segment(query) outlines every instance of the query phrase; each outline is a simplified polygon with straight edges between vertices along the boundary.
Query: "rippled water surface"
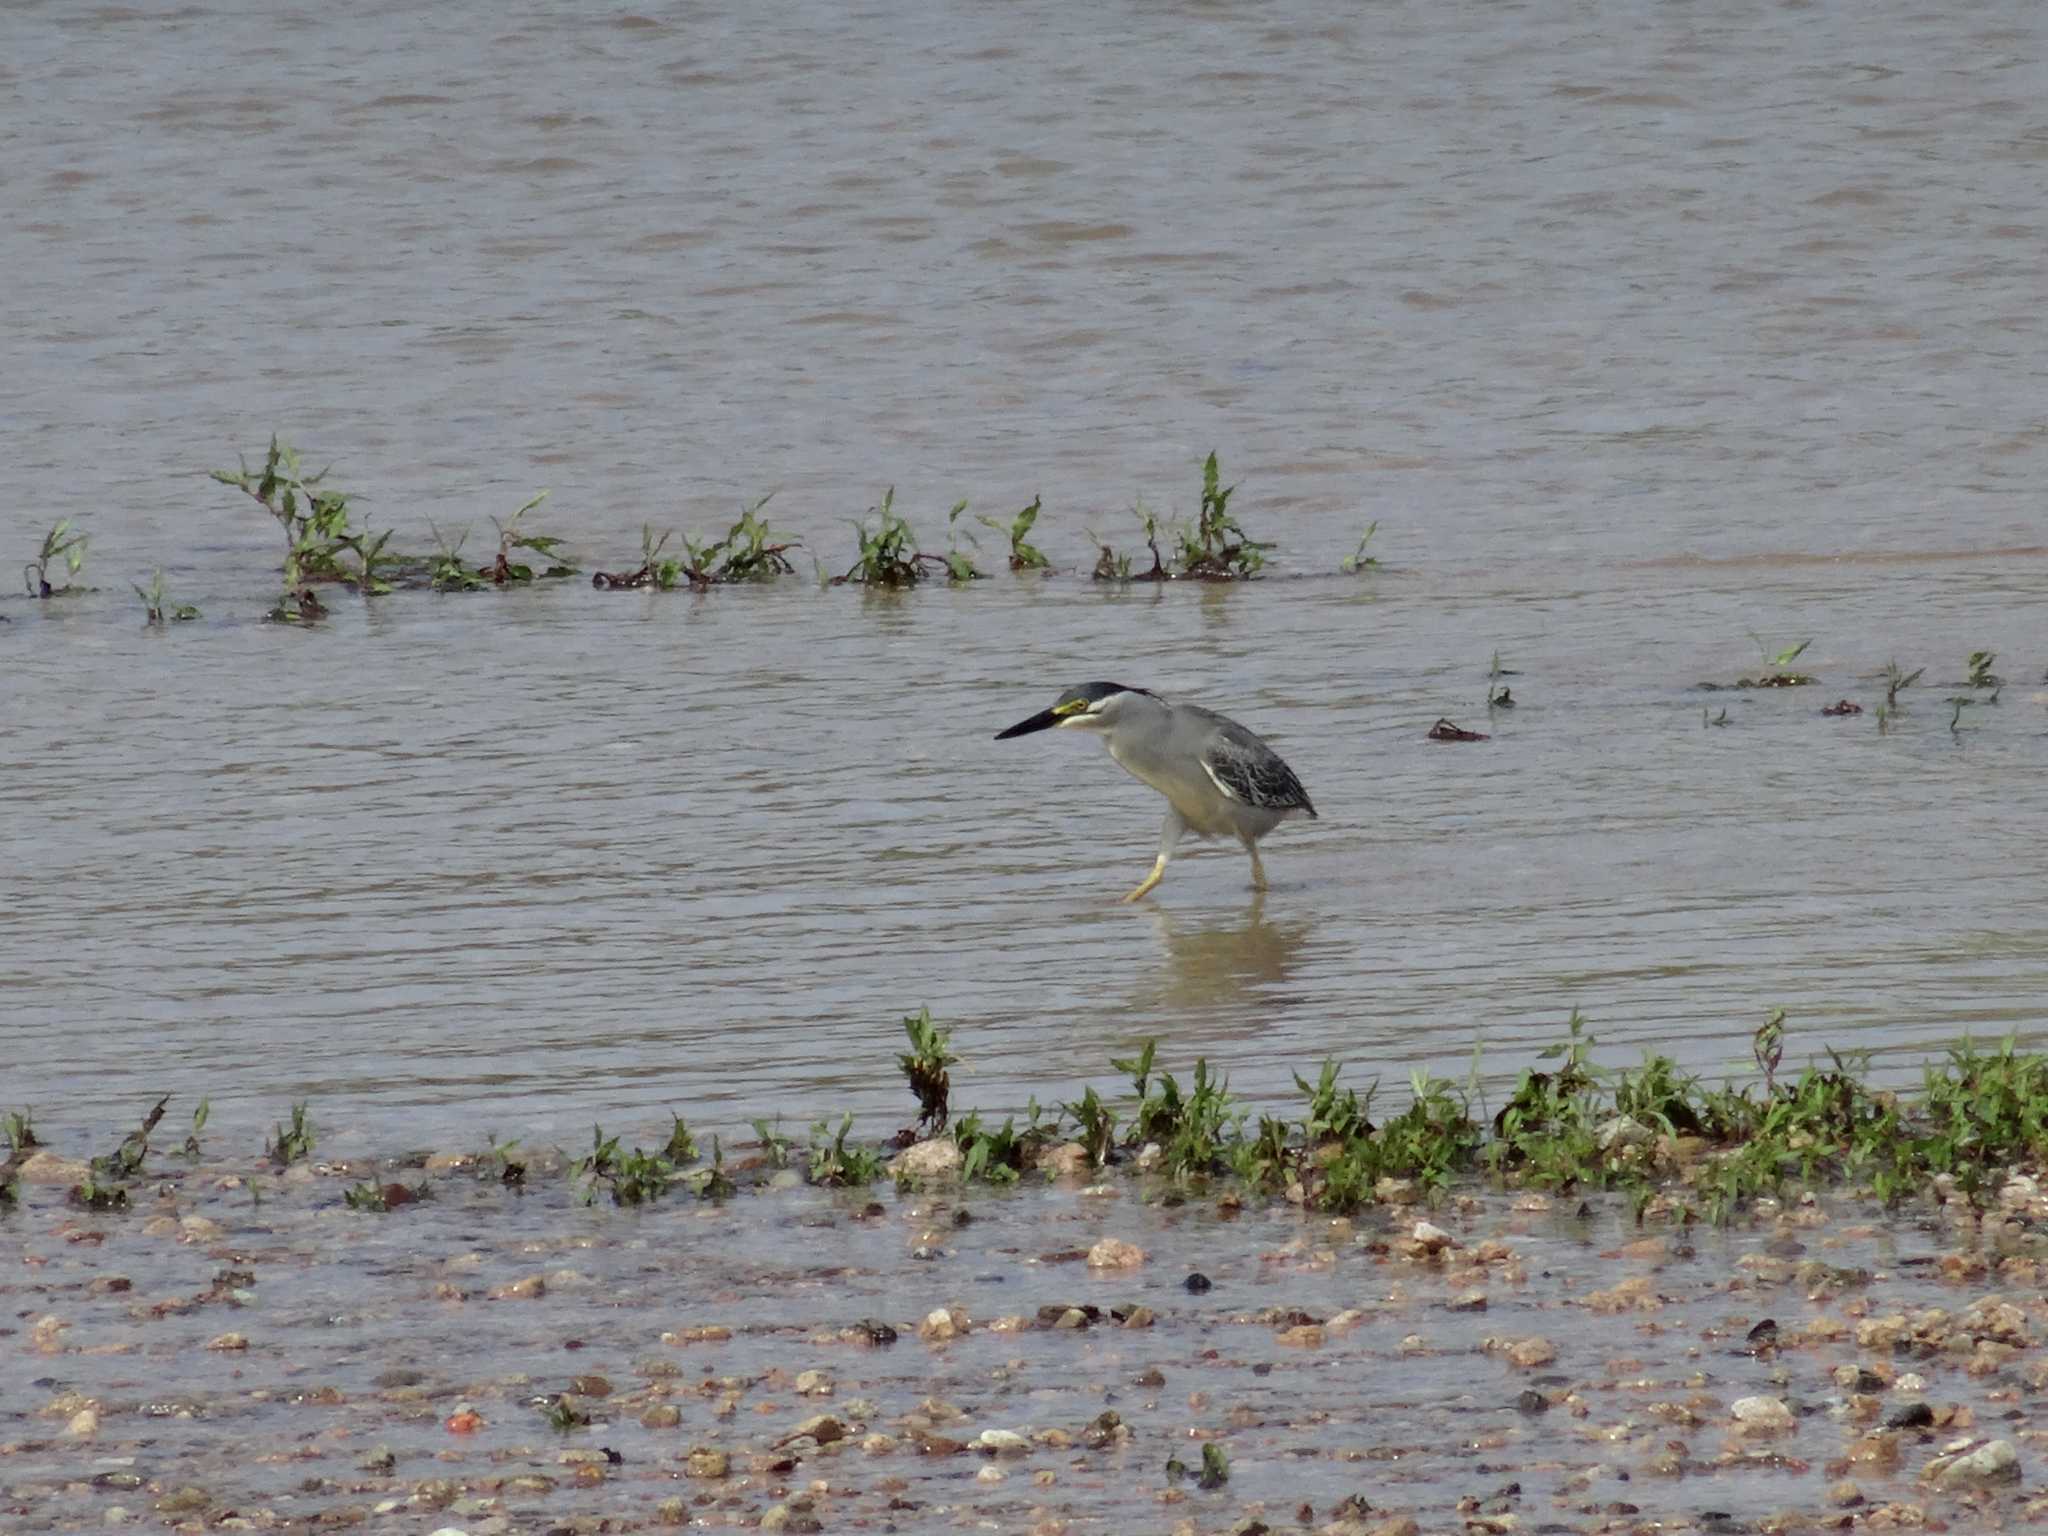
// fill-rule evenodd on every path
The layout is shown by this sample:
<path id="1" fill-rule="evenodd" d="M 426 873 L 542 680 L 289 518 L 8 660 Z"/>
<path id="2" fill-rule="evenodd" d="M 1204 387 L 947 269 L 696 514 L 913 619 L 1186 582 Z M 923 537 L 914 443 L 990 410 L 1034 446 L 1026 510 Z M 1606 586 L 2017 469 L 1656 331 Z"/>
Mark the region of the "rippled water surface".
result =
<path id="1" fill-rule="evenodd" d="M 2048 74 L 2032 5 L 1580 7 L 1027 4 L 746 8 L 11 6 L 0 22 L 0 528 L 13 555 L 67 515 L 92 535 L 88 596 L 0 604 L 8 730 L 0 739 L 0 1100 L 72 1122 L 174 1091 L 252 1124 L 294 1095 L 378 1145 L 496 1129 L 579 1137 L 591 1118 L 901 1117 L 897 1018 L 923 1003 L 959 1030 L 956 1098 L 998 1107 L 1066 1097 L 1146 1034 L 1177 1064 L 1205 1051 L 1256 1097 L 1330 1053 L 1401 1082 L 1412 1067 L 1511 1073 L 1580 1006 L 1605 1041 L 1725 1066 L 1771 1005 L 1791 1009 L 1793 1056 L 1833 1043 L 1912 1062 L 1958 1032 L 2034 1031 L 2048 974 L 2043 345 Z M 413 547 L 553 488 L 539 517 L 590 565 L 632 566 L 642 521 L 708 531 L 757 494 L 830 572 L 852 559 L 849 522 L 891 485 L 929 546 L 957 498 L 1004 515 L 1040 493 L 1054 575 L 875 597 L 804 581 L 700 596 L 548 590 L 338 602 L 318 633 L 262 625 L 280 553 L 260 510 L 203 478 L 280 429 Z M 1323 812 L 1266 843 L 1274 890 L 1255 901 L 1237 852 L 1194 853 L 1143 908 L 1112 903 L 1149 865 L 1159 804 L 1083 741 L 992 733 L 1095 675 L 1202 699 L 1272 737 Z M 1237 589 L 1095 587 L 1087 529 L 1129 546 L 1133 502 L 1184 513 L 1215 447 L 1249 530 L 1276 543 L 1272 580 Z M 1806 651 L 1815 689 L 1702 695 L 1758 668 L 1751 632 Z M 126 583 L 157 565 L 203 622 L 147 634 Z M 2000 702 L 1950 714 L 1970 650 L 1999 652 Z M 1927 672 L 1886 734 L 1873 676 L 1891 657 Z M 1487 717 L 1487 664 L 1498 650 L 1520 707 Z M 1334 574 L 1373 519 L 1378 574 Z M 1492 733 L 1481 745 L 1425 741 L 1440 714 Z"/>

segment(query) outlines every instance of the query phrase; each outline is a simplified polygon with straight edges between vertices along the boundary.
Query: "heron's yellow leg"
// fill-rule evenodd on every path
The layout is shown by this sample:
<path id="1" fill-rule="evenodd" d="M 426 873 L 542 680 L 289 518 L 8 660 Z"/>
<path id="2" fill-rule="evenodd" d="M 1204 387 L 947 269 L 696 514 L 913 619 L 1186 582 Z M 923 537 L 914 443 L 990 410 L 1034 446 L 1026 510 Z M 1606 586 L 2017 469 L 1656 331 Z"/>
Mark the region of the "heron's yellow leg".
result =
<path id="1" fill-rule="evenodd" d="M 1156 859 L 1154 867 L 1145 879 L 1134 889 L 1121 899 L 1125 903 L 1134 903 L 1149 894 L 1162 880 L 1168 863 L 1167 855 L 1162 852 Z"/>
<path id="2" fill-rule="evenodd" d="M 1264 892 L 1269 889 L 1267 879 L 1259 853 L 1255 845 L 1247 843 L 1247 850 L 1250 855 L 1252 865 L 1253 887 L 1255 891 Z"/>

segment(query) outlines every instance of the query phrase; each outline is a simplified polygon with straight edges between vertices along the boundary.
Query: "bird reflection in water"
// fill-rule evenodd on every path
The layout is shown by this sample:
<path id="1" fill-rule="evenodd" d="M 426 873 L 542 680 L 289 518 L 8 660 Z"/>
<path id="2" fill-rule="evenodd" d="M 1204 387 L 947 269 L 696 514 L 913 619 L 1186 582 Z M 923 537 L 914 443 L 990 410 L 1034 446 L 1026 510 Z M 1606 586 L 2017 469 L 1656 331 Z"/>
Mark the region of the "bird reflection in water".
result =
<path id="1" fill-rule="evenodd" d="M 1206 1012 L 1240 1003 L 1285 1001 L 1274 994 L 1292 981 L 1314 925 L 1308 918 L 1267 921 L 1262 895 L 1237 916 L 1194 923 L 1164 907 L 1144 908 L 1159 936 L 1165 963 L 1152 988 L 1151 1006 Z"/>

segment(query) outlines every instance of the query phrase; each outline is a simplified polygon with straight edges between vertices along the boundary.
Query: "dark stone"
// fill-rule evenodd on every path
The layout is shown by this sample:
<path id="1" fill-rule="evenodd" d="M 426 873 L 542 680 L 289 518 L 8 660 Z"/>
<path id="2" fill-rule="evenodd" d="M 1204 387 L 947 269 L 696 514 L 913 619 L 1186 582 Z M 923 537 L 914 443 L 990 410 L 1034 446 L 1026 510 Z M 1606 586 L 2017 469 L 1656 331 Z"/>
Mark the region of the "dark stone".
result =
<path id="1" fill-rule="evenodd" d="M 1551 1405 L 1548 1396 L 1530 1387 L 1521 1392 L 1516 1399 L 1515 1406 L 1519 1412 L 1528 1415 L 1536 1415 L 1546 1412 Z"/>
<path id="2" fill-rule="evenodd" d="M 1924 1402 L 1916 1402 L 1896 1410 L 1885 1419 L 1886 1427 L 1895 1429 L 1932 1427 L 1935 1416 L 1930 1405 Z"/>
<path id="3" fill-rule="evenodd" d="M 1190 1294 L 1203 1294 L 1209 1292 L 1212 1288 L 1212 1281 L 1205 1275 L 1199 1272 L 1191 1272 L 1184 1281 L 1184 1287 Z"/>

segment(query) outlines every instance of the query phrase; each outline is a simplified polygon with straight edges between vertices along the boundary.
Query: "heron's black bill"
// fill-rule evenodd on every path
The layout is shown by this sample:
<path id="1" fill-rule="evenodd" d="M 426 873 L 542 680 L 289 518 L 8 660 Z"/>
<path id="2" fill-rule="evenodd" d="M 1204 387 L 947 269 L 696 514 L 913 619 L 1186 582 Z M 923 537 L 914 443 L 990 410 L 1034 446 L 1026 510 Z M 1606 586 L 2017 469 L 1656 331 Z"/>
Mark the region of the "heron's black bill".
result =
<path id="1" fill-rule="evenodd" d="M 1012 738 L 1051 728 L 1059 722 L 1061 716 L 1057 708 L 1050 708 L 997 733 L 995 739 L 1000 740 Z"/>

